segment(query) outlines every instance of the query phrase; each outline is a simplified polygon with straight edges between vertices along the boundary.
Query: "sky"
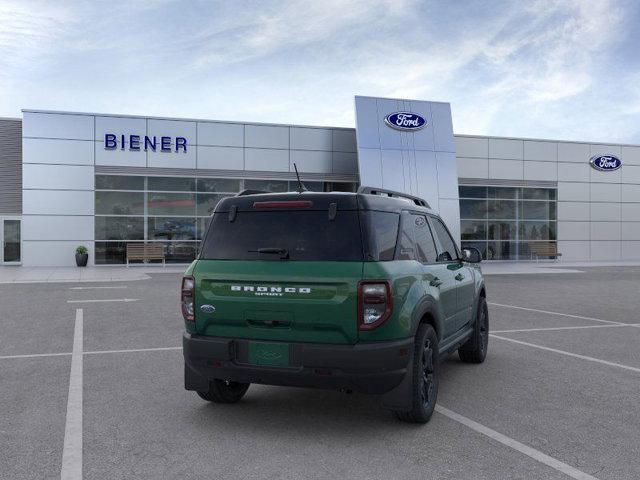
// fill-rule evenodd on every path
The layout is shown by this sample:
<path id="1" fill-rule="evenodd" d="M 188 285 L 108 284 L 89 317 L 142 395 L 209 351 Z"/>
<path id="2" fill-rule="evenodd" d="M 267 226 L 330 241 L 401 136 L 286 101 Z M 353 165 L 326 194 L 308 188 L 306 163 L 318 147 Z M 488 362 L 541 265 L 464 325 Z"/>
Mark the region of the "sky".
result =
<path id="1" fill-rule="evenodd" d="M 20 117 L 22 108 L 227 120 L 354 127 L 354 94 L 451 102 L 455 133 L 628 143 L 640 143 L 640 4 L 635 0 L 426 1 L 409 0 L 231 1 L 167 1 L 163 0 L 88 2 L 0 0 L 0 117 Z"/>

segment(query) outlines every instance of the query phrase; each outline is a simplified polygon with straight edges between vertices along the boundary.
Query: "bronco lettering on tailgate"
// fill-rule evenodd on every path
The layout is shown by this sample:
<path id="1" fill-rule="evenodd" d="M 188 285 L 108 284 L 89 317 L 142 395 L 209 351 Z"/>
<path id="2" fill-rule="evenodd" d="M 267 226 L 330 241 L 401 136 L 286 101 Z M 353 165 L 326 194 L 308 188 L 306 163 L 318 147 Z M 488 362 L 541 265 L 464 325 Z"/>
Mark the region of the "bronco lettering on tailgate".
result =
<path id="1" fill-rule="evenodd" d="M 231 285 L 230 289 L 234 292 L 247 292 L 252 293 L 256 296 L 283 296 L 283 293 L 308 294 L 311 294 L 311 289 L 307 287 L 293 287 L 271 286 L 237 285 Z"/>

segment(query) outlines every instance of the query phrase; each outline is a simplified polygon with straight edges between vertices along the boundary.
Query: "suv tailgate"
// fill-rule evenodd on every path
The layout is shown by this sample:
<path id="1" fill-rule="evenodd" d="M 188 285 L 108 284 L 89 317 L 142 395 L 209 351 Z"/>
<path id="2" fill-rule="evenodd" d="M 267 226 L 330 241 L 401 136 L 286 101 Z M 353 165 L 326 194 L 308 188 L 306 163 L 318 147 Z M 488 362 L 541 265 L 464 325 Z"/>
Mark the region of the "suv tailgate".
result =
<path id="1" fill-rule="evenodd" d="M 357 285 L 362 276 L 363 262 L 293 261 L 265 261 L 199 260 L 193 273 L 196 280 L 196 326 L 198 333 L 205 335 L 262 340 L 354 344 L 357 340 Z M 205 313 L 201 308 L 203 304 L 215 307 L 213 312 Z"/>

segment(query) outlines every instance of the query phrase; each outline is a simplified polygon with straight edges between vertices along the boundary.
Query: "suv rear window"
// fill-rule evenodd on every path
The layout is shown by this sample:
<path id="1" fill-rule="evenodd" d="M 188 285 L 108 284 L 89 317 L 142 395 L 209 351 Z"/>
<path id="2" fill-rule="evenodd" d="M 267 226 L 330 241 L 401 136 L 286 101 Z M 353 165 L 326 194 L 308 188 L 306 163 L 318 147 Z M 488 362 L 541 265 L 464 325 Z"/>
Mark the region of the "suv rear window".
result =
<path id="1" fill-rule="evenodd" d="M 201 259 L 230 260 L 280 260 L 281 254 L 259 253 L 257 249 L 282 249 L 288 252 L 290 261 L 363 261 L 363 251 L 358 211 L 338 211 L 334 220 L 329 220 L 327 211 L 295 210 L 281 211 L 239 212 L 233 222 L 229 222 L 229 214 L 224 212 L 214 214 L 202 248 Z"/>

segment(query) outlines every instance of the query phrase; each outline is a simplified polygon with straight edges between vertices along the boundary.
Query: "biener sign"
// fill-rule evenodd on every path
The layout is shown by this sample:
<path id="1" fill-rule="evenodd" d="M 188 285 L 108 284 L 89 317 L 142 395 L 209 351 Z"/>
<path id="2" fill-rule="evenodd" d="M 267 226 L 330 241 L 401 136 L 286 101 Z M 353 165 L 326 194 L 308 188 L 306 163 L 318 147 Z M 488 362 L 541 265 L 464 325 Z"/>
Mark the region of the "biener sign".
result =
<path id="1" fill-rule="evenodd" d="M 169 153 L 173 151 L 177 152 L 181 151 L 187 153 L 187 138 L 178 136 L 177 137 L 165 136 L 158 137 L 154 136 L 128 135 L 116 135 L 111 133 L 107 133 L 104 140 L 105 150 L 117 150 L 115 149 L 125 150 L 128 145 L 128 150 L 135 151 L 157 151 Z"/>

